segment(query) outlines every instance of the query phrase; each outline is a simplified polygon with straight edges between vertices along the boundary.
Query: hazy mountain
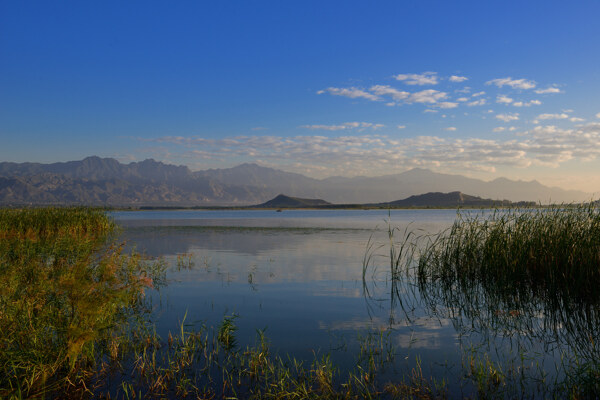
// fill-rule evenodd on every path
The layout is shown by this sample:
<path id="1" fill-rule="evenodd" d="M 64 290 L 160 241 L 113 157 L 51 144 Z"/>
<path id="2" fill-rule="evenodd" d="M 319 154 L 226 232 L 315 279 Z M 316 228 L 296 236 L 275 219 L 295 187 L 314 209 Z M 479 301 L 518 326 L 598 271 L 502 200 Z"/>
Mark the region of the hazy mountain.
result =
<path id="1" fill-rule="evenodd" d="M 591 194 L 578 191 L 569 191 L 558 188 L 552 188 L 542 185 L 538 182 L 513 181 L 505 178 L 499 178 L 490 182 L 457 175 L 436 173 L 429 170 L 416 168 L 402 173 L 377 177 L 333 177 L 320 180 L 309 178 L 302 175 L 285 172 L 252 164 L 244 164 L 234 168 L 203 171 L 197 173 L 231 184 L 242 182 L 262 183 L 264 189 L 276 189 L 275 193 L 285 193 L 290 196 L 308 198 L 321 198 L 333 203 L 374 203 L 389 202 L 415 195 L 433 192 L 460 192 L 495 200 L 549 202 L 569 202 L 590 200 Z"/>
<path id="2" fill-rule="evenodd" d="M 296 198 L 323 199 L 332 203 L 383 203 L 431 192 L 460 192 L 494 200 L 505 199 L 513 201 L 569 202 L 590 200 L 590 194 L 547 187 L 536 181 L 526 182 L 499 178 L 489 182 L 457 175 L 435 173 L 424 169 L 413 169 L 402 173 L 377 177 L 332 177 L 321 180 L 252 164 L 244 164 L 231 168 L 191 172 L 188 167 L 171 165 L 151 160 L 123 164 L 111 158 L 89 157 L 83 160 L 49 164 L 0 162 L 0 204 L 50 204 L 163 205 L 183 206 L 204 205 L 246 205 L 263 203 L 281 192 Z"/>
<path id="3" fill-rule="evenodd" d="M 304 176 L 300 174 L 287 172 L 254 164 L 245 163 L 232 168 L 222 169 L 212 169 L 196 172 L 197 175 L 203 176 L 230 185 L 247 185 L 265 189 L 269 192 L 282 193 L 288 193 L 293 195 L 300 194 L 306 197 L 316 197 L 323 185 L 322 181 Z"/>
<path id="4" fill-rule="evenodd" d="M 61 163 L 46 164 L 30 163 L 0 163 L 0 204 L 79 204 L 102 205 L 175 205 L 184 206 L 224 204 L 233 205 L 264 201 L 266 197 L 259 189 L 253 187 L 228 185 L 194 173 L 184 166 L 174 166 L 151 160 L 127 164 L 122 164 L 111 158 L 89 157 L 83 160 Z"/>

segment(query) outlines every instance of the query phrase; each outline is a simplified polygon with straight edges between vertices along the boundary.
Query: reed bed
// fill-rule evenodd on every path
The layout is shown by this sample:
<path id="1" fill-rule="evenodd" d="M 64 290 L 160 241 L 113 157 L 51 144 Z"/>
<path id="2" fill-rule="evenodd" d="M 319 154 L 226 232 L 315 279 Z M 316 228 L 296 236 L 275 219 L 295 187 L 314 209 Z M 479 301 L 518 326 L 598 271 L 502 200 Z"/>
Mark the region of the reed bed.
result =
<path id="1" fill-rule="evenodd" d="M 419 294 L 429 309 L 436 309 L 440 316 L 451 318 L 456 328 L 468 332 L 476 331 L 488 340 L 497 337 L 515 341 L 518 346 L 532 347 L 542 343 L 560 353 L 561 361 L 555 367 L 554 381 L 544 383 L 553 396 L 587 397 L 600 395 L 600 347 L 598 343 L 600 332 L 600 215 L 595 203 L 574 206 L 559 206 L 546 208 L 498 210 L 489 215 L 460 214 L 449 230 L 431 238 L 419 255 L 416 268 Z M 546 374 L 543 370 L 537 373 L 543 378 Z M 529 381 L 532 385 L 536 378 L 529 377 Z"/>
<path id="2" fill-rule="evenodd" d="M 485 286 L 488 282 L 496 288 L 500 286 L 512 290 L 516 296 L 521 291 L 534 293 L 538 296 L 550 299 L 558 297 L 588 303 L 600 300 L 600 293 L 597 289 L 600 284 L 600 213 L 593 203 L 577 206 L 559 206 L 546 208 L 497 210 L 489 217 L 461 213 L 450 230 L 436 237 L 420 256 L 418 267 L 418 278 L 423 281 L 437 280 L 451 282 L 479 281 Z"/>
<path id="3" fill-rule="evenodd" d="M 0 397 L 33 397 L 60 391 L 69 386 L 82 384 L 89 373 L 112 330 L 122 325 L 137 306 L 141 304 L 144 288 L 152 286 L 153 269 L 136 254 L 124 255 L 121 246 L 108 244 L 106 240 L 115 227 L 102 211 L 82 208 L 45 208 L 41 209 L 0 209 Z"/>
<path id="4" fill-rule="evenodd" d="M 450 320 L 459 336 L 479 350 L 465 349 L 464 379 L 475 386 L 478 397 L 521 397 L 526 396 L 585 398 L 600 396 L 600 277 L 600 211 L 595 203 L 579 205 L 566 205 L 543 208 L 505 209 L 484 212 L 460 211 L 452 227 L 438 234 L 426 235 L 406 228 L 404 232 L 388 224 L 388 243 L 378 246 L 369 240 L 363 263 L 363 289 L 368 305 L 373 298 L 380 304 L 381 291 L 388 290 L 390 323 L 394 323 L 399 312 L 402 320 L 411 321 L 413 310 L 425 310 L 431 317 Z M 366 278 L 385 266 L 385 285 L 380 284 L 377 294 L 372 293 L 377 285 Z M 496 342 L 509 347 L 496 355 L 497 361 L 492 361 L 488 352 L 494 349 Z M 538 363 L 545 357 L 556 360 L 549 371 Z M 553 356 L 537 353 L 540 345 Z M 513 355 L 512 348 L 520 350 Z"/>

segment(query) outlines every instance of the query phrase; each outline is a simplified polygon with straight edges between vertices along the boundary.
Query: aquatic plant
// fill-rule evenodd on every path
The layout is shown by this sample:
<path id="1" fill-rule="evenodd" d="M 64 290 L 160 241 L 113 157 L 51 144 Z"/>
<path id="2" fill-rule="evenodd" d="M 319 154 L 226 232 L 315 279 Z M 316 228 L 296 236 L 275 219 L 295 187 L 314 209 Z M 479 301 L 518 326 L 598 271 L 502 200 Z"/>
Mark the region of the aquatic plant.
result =
<path id="1" fill-rule="evenodd" d="M 89 372 L 89 367 L 95 363 L 101 344 L 110 342 L 112 328 L 120 326 L 141 303 L 144 288 L 153 286 L 153 268 L 138 255 L 124 255 L 121 246 L 107 244 L 106 240 L 115 227 L 102 211 L 83 208 L 45 208 L 41 209 L 0 209 L 0 397 L 9 396 L 25 397 L 41 395 L 62 389 L 66 385 L 78 385 Z"/>
<path id="2" fill-rule="evenodd" d="M 467 213 L 460 214 L 450 230 L 438 236 L 419 257 L 419 279 L 423 281 L 434 280 L 463 282 L 477 280 L 483 283 L 492 282 L 495 287 L 500 286 L 513 289 L 515 296 L 524 291 L 534 291 L 536 295 L 550 299 L 558 296 L 580 302 L 597 302 L 600 298 L 597 288 L 600 283 L 600 214 L 594 203 L 574 206 L 557 206 L 546 208 L 497 210 L 487 217 Z"/>
<path id="3" fill-rule="evenodd" d="M 595 203 L 581 205 L 528 209 L 506 209 L 476 213 L 472 211 L 460 212 L 451 228 L 434 236 L 402 237 L 391 242 L 389 252 L 390 271 L 386 276 L 386 287 L 390 288 L 390 321 L 393 322 L 394 306 L 401 304 L 405 320 L 410 320 L 412 309 L 425 309 L 432 317 L 450 320 L 460 336 L 480 341 L 480 353 L 470 355 L 464 366 L 466 380 L 471 381 L 481 396 L 541 395 L 583 397 L 600 395 L 597 378 L 600 374 L 600 292 L 596 289 L 600 284 L 600 213 Z M 539 362 L 545 355 L 538 352 L 555 354 L 561 360 L 552 367 L 551 374 Z M 505 346 L 493 361 L 488 352 L 496 339 Z M 367 254 L 363 268 L 363 279 L 373 264 L 374 254 Z M 415 249 L 401 260 L 392 246 Z M 366 299 L 370 300 L 369 284 L 363 280 Z M 370 242 L 368 251 L 378 248 Z M 519 349 L 512 355 L 510 348 Z"/>

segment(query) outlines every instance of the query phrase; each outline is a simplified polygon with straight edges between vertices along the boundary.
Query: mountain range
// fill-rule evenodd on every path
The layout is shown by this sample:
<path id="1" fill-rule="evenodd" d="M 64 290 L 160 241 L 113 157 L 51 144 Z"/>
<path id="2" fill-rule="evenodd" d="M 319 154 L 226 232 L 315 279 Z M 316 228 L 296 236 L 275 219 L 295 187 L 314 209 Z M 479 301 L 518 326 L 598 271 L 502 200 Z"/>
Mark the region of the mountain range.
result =
<path id="1" fill-rule="evenodd" d="M 319 209 L 354 208 L 431 208 L 482 207 L 486 208 L 516 206 L 518 207 L 535 206 L 536 202 L 512 202 L 508 200 L 500 200 L 484 199 L 480 197 L 468 195 L 460 192 L 441 193 L 439 192 L 431 192 L 420 195 L 414 195 L 407 198 L 391 202 L 363 204 L 332 204 L 321 199 L 309 199 L 292 197 L 281 194 L 266 202 L 255 206 L 250 206 L 253 208 L 270 209 L 276 208 L 280 211 L 285 208 L 308 208 Z"/>
<path id="2" fill-rule="evenodd" d="M 0 205 L 53 204 L 74 204 L 120 206 L 182 206 L 247 205 L 263 203 L 280 193 L 295 197 L 312 199 L 316 198 L 339 204 L 360 203 L 383 203 L 431 192 L 462 192 L 475 196 L 497 200 L 548 202 L 569 202 L 591 200 L 592 194 L 545 186 L 536 181 L 516 181 L 503 178 L 487 181 L 457 175 L 436 173 L 425 169 L 412 169 L 403 173 L 374 177 L 335 177 L 316 179 L 255 164 L 243 164 L 232 168 L 191 171 L 188 167 L 171 165 L 149 159 L 144 161 L 124 164 L 114 159 L 92 156 L 82 160 L 48 164 L 0 162 Z"/>

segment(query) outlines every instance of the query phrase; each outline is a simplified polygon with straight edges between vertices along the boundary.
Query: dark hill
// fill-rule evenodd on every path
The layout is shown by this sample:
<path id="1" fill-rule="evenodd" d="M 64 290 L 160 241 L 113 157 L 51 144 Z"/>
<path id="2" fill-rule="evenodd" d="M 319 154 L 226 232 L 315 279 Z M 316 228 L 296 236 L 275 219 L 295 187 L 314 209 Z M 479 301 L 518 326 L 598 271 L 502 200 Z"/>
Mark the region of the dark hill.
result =
<path id="1" fill-rule="evenodd" d="M 316 207 L 329 205 L 332 203 L 319 199 L 310 199 L 291 197 L 281 194 L 270 200 L 264 203 L 258 205 L 253 207 L 260 208 L 293 208 L 312 207 Z"/>
<path id="2" fill-rule="evenodd" d="M 479 206 L 483 207 L 498 206 L 507 206 L 513 203 L 507 200 L 500 200 L 484 199 L 480 197 L 468 195 L 457 191 L 448 193 L 432 192 L 420 195 L 414 195 L 402 200 L 399 200 L 382 204 L 394 207 L 446 207 L 469 206 Z"/>

